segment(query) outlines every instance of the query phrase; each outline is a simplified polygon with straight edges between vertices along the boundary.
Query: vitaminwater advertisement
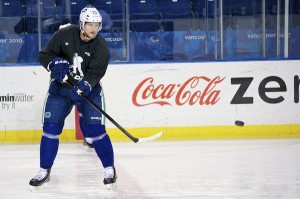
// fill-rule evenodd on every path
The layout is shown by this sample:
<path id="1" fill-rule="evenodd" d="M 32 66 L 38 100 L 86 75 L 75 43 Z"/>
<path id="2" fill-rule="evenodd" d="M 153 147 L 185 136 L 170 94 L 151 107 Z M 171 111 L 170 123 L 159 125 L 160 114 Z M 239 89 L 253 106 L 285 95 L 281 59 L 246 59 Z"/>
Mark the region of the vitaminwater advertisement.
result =
<path id="1" fill-rule="evenodd" d="M 33 67 L 0 67 L 0 82 L 2 86 L 0 93 L 0 131 L 21 130 L 40 130 L 42 127 L 42 115 L 44 103 L 47 93 L 50 77 L 49 78 L 50 73 L 45 70 L 42 66 L 35 66 Z M 71 121 L 67 120 L 66 125 L 67 128 L 73 128 L 74 124 L 73 123 L 74 119 L 71 115 Z"/>

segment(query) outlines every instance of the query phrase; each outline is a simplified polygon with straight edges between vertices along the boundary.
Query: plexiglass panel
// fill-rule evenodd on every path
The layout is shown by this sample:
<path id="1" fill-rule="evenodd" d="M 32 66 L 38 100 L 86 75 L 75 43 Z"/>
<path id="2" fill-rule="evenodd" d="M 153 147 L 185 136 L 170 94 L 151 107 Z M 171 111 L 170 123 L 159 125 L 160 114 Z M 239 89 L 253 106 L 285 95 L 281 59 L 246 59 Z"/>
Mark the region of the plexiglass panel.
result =
<path id="1" fill-rule="evenodd" d="M 300 59 L 300 51 L 298 47 L 300 41 L 300 0 L 294 0 L 234 0 L 0 0 L 0 63 L 7 64 L 21 63 L 28 64 L 38 64 L 37 55 L 39 51 L 47 42 L 60 25 L 68 23 L 79 24 L 79 16 L 81 9 L 87 5 L 93 5 L 99 10 L 103 19 L 103 28 L 100 33 L 106 40 L 111 52 L 111 62 L 133 62 L 196 61 L 274 59 L 290 58 Z"/>

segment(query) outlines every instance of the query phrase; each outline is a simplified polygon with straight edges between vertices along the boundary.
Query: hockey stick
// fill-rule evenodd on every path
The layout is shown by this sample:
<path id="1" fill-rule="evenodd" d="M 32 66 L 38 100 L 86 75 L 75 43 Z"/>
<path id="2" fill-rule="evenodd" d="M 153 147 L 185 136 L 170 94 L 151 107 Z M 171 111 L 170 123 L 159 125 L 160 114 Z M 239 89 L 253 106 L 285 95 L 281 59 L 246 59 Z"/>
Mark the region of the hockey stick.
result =
<path id="1" fill-rule="evenodd" d="M 155 140 L 161 136 L 162 135 L 162 131 L 158 133 L 148 137 L 142 138 L 137 138 L 132 135 L 125 129 L 112 118 L 103 110 L 93 101 L 82 93 L 81 96 L 90 104 L 97 110 L 101 113 L 107 118 L 118 128 L 129 138 L 134 142 L 137 143 L 142 143 L 149 142 Z M 69 85 L 69 86 L 74 87 L 73 83 L 68 80 L 68 79 L 64 81 Z"/>

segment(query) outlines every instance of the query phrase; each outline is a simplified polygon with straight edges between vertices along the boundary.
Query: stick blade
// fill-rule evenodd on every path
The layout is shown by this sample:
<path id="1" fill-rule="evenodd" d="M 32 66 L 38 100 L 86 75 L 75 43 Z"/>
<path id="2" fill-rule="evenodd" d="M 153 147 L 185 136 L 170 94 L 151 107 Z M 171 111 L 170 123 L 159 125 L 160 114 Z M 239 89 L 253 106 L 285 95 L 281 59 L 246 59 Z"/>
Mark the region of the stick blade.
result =
<path id="1" fill-rule="evenodd" d="M 162 131 L 158 133 L 149 137 L 141 138 L 138 139 L 138 142 L 135 143 L 145 143 L 150 142 L 159 138 L 163 133 Z"/>

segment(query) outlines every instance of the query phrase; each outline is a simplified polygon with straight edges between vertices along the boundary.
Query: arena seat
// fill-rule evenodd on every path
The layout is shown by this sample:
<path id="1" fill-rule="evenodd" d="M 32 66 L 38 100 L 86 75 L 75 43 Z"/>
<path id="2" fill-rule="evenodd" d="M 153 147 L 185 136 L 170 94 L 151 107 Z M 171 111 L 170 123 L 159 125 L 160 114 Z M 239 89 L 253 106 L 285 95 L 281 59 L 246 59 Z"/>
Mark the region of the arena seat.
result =
<path id="1" fill-rule="evenodd" d="M 214 1 L 208 0 L 193 0 L 194 8 L 196 16 L 196 17 L 201 18 L 209 17 L 212 18 L 214 17 Z M 226 7 L 228 5 L 223 5 L 223 7 Z"/>
<path id="2" fill-rule="evenodd" d="M 177 31 L 184 30 L 184 31 L 191 30 L 193 27 L 193 18 L 194 18 L 191 0 L 158 0 L 159 10 L 161 14 L 162 18 L 162 25 L 164 30 L 167 31 L 174 31 L 179 30 Z"/>
<path id="3" fill-rule="evenodd" d="M 112 22 L 112 25 L 109 31 L 116 32 L 122 32 L 123 28 L 124 26 L 125 28 L 125 4 L 123 0 L 91 0 L 91 4 L 97 8 L 100 12 L 105 12 L 110 18 Z"/>
<path id="4" fill-rule="evenodd" d="M 5 17 L 14 17 L 19 16 L 19 17 L 23 16 L 22 1 L 20 0 L 4 0 L 2 1 L 3 15 Z"/>
<path id="5" fill-rule="evenodd" d="M 89 0 L 56 0 L 56 18 L 63 22 L 64 23 L 79 24 L 79 16 L 82 9 L 88 5 L 90 5 L 91 4 Z"/>
<path id="6" fill-rule="evenodd" d="M 56 19 L 56 4 L 55 0 L 40 0 L 40 4 L 38 6 L 38 1 L 36 0 L 27 0 L 26 5 L 26 9 L 25 13 L 26 19 L 26 33 L 30 33 L 30 34 L 34 33 L 38 33 L 38 15 L 39 9 L 40 7 L 41 23 L 41 32 L 44 33 L 52 33 L 56 31 L 58 27 Z"/>
<path id="7" fill-rule="evenodd" d="M 154 32 L 159 30 L 160 28 L 159 21 L 160 17 L 158 9 L 158 4 L 157 0 L 131 0 L 129 3 L 129 8 L 130 26 L 130 30 L 136 32 Z"/>
<path id="8" fill-rule="evenodd" d="M 69 6 L 67 3 L 66 5 L 66 9 L 67 13 L 70 13 L 71 17 L 71 23 L 74 24 L 79 24 L 79 17 L 81 10 L 85 7 L 90 4 L 90 1 L 86 0 L 70 0 Z M 68 5 L 70 9 L 68 12 Z"/>
<path id="9" fill-rule="evenodd" d="M 21 0 L 2 0 L 0 8 L 1 8 L 1 19 L 0 26 L 1 24 L 0 30 L 2 33 L 11 34 L 15 33 L 19 34 L 24 32 L 25 26 L 24 11 L 24 7 Z"/>

